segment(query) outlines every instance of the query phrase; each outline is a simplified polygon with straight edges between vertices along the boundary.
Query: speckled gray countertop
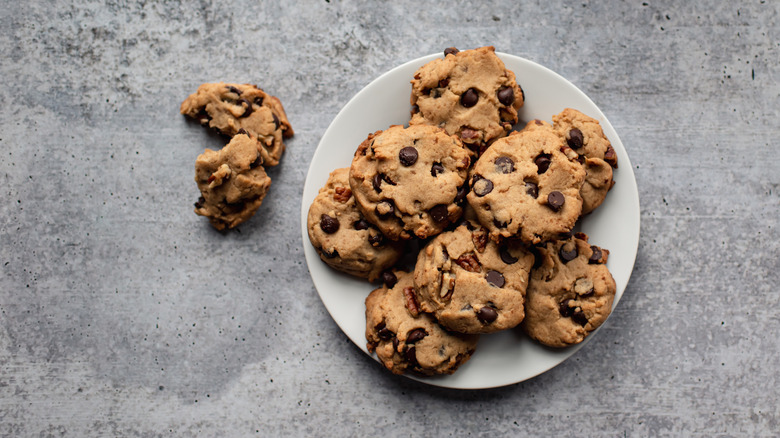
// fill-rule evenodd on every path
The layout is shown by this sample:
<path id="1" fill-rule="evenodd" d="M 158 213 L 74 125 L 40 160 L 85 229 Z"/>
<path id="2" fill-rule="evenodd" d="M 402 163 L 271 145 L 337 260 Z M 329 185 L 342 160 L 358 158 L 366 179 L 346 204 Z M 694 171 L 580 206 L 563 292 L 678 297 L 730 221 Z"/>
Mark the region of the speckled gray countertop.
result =
<path id="1" fill-rule="evenodd" d="M 776 436 L 780 428 L 779 392 L 780 163 L 776 160 L 780 93 L 780 2 L 768 1 L 450 2 L 391 1 L 383 5 L 359 1 L 242 2 L 78 2 L 3 2 L 0 17 L 0 182 L 0 435 L 9 436 L 602 436 Z M 547 66 L 572 81 L 597 103 L 620 135 L 633 163 L 641 201 L 641 241 L 633 275 L 618 308 L 596 338 L 563 364 L 531 380 L 504 388 L 476 391 L 443 390 L 386 373 L 346 338 L 321 304 L 303 258 L 299 216 L 303 183 L 318 140 L 342 106 L 369 81 L 403 62 L 450 47 L 471 48 L 488 44 Z M 256 83 L 282 100 L 295 130 L 282 164 L 268 171 L 275 182 L 258 215 L 234 232 L 219 234 L 191 210 L 197 195 L 191 164 L 204 147 L 219 148 L 224 141 L 178 114 L 179 103 L 201 83 L 220 80 Z"/>

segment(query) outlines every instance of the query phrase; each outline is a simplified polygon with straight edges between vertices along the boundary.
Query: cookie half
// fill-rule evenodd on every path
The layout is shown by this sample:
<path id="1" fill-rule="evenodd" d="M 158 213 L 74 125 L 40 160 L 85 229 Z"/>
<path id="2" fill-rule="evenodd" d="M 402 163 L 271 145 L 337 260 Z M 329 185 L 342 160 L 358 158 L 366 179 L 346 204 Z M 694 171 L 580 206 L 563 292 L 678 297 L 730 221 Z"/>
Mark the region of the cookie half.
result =
<path id="1" fill-rule="evenodd" d="M 468 203 L 473 207 L 481 223 L 488 229 L 493 240 L 516 236 L 528 244 L 535 244 L 556 238 L 572 229 L 581 213 L 582 203 L 580 192 L 585 176 L 585 172 L 576 155 L 548 125 L 541 125 L 536 129 L 525 129 L 498 140 L 480 157 L 471 170 L 470 191 L 467 196 Z"/>
<path id="2" fill-rule="evenodd" d="M 271 182 L 262 165 L 262 158 L 256 146 L 256 142 L 245 134 L 235 135 L 226 146 L 219 151 L 207 150 L 197 158 L 195 165 L 195 180 L 202 195 L 195 205 L 195 214 L 207 217 L 216 229 L 232 228 L 251 218 L 260 206 L 269 189 Z"/>
<path id="3" fill-rule="evenodd" d="M 465 184 L 470 163 L 469 154 L 460 141 L 439 128 L 425 125 L 408 126 L 394 126 L 370 135 L 357 149 L 350 170 L 350 184 L 359 208 L 366 218 L 378 227 L 381 232 L 392 240 L 409 239 L 413 236 L 426 238 L 437 234 L 461 216 L 462 210 L 460 203 L 465 197 Z"/>
<path id="4" fill-rule="evenodd" d="M 414 280 L 422 310 L 434 314 L 439 323 L 451 330 L 463 333 L 491 333 L 515 327 L 523 320 L 525 295 L 530 271 L 534 260 L 533 256 L 518 240 L 507 240 L 499 244 L 488 239 L 488 231 L 478 223 L 466 220 L 454 230 L 440 234 L 421 250 L 416 263 Z"/>
<path id="5" fill-rule="evenodd" d="M 383 271 L 393 266 L 403 254 L 403 244 L 389 240 L 372 224 L 366 220 L 357 208 L 349 183 L 349 168 L 343 168 L 332 171 L 325 185 L 319 192 L 309 209 L 307 223 L 309 239 L 325 263 L 337 270 L 372 281 L 380 277 Z"/>
<path id="6" fill-rule="evenodd" d="M 263 158 L 265 166 L 274 166 L 278 164 L 285 147 L 282 139 L 292 137 L 293 131 L 280 100 L 267 94 L 255 85 L 226 83 L 204 83 L 180 105 L 180 112 L 199 121 L 203 125 L 213 128 L 231 137 L 241 132 L 249 134 L 256 142 L 257 147 Z"/>
<path id="7" fill-rule="evenodd" d="M 397 282 L 390 289 L 386 286 L 372 291 L 366 299 L 366 339 L 369 352 L 375 352 L 383 365 L 395 375 L 410 371 L 426 375 L 451 374 L 471 357 L 476 347 L 478 336 L 452 333 L 442 328 L 430 314 L 421 313 L 416 302 L 412 273 L 396 271 Z"/>
<path id="8" fill-rule="evenodd" d="M 583 165 L 586 171 L 586 177 L 580 192 L 583 200 L 582 215 L 588 214 L 602 204 L 608 192 L 614 184 L 613 175 L 613 168 L 617 168 L 617 155 L 603 131 L 598 121 L 574 109 L 568 108 L 553 117 L 554 129 L 562 137 L 569 147 L 579 155 L 579 160 Z"/>
<path id="9" fill-rule="evenodd" d="M 607 318 L 611 311 L 616 291 L 616 284 L 606 265 L 609 251 L 589 244 L 587 235 L 578 233 L 569 239 L 551 242 L 539 248 L 539 266 L 532 269 L 526 297 L 526 316 L 521 326 L 529 336 L 545 345 L 553 347 L 564 347 L 582 342 L 591 332 L 599 327 Z"/>
<path id="10" fill-rule="evenodd" d="M 416 71 L 412 84 L 411 103 L 413 109 L 410 124 L 426 124 L 443 127 L 448 133 L 458 136 L 477 156 L 496 139 L 507 135 L 518 119 L 517 111 L 524 104 L 524 95 L 512 71 L 508 70 L 495 53 L 494 47 L 489 46 L 476 49 L 462 51 L 452 48 L 446 50 L 444 58 L 433 60 Z"/>

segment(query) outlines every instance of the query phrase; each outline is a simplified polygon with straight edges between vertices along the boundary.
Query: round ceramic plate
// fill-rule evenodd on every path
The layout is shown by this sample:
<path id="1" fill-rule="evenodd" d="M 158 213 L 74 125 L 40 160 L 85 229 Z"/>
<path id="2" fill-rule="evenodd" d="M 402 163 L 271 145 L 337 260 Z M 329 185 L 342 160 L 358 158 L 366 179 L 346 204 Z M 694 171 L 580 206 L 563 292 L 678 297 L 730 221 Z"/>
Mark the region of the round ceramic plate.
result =
<path id="1" fill-rule="evenodd" d="M 356 345 L 367 353 L 365 334 L 365 297 L 377 286 L 334 270 L 323 263 L 309 241 L 307 230 L 307 213 L 310 205 L 332 170 L 350 166 L 354 152 L 368 134 L 395 124 L 407 125 L 410 117 L 410 80 L 420 66 L 442 55 L 436 54 L 410 61 L 384 74 L 365 87 L 346 104 L 325 132 L 312 159 L 303 191 L 301 217 L 304 252 L 312 279 L 323 303 L 337 324 Z M 508 68 L 514 72 L 525 93 L 526 102 L 519 112 L 520 128 L 526 122 L 537 118 L 550 122 L 553 115 L 568 107 L 574 108 L 598 120 L 617 153 L 619 167 L 614 173 L 615 185 L 602 205 L 579 223 L 579 229 L 590 236 L 590 242 L 609 250 L 608 266 L 617 284 L 614 306 L 618 304 L 630 277 L 638 248 L 640 217 L 638 192 L 629 157 L 616 132 L 599 108 L 581 91 L 571 83 L 551 70 L 520 57 L 498 53 Z M 581 344 L 563 349 L 546 348 L 528 338 L 518 328 L 481 337 L 474 356 L 452 375 L 440 377 L 407 376 L 440 387 L 471 389 L 498 387 L 524 381 L 548 370 L 561 363 L 581 348 L 598 333 L 593 333 Z"/>

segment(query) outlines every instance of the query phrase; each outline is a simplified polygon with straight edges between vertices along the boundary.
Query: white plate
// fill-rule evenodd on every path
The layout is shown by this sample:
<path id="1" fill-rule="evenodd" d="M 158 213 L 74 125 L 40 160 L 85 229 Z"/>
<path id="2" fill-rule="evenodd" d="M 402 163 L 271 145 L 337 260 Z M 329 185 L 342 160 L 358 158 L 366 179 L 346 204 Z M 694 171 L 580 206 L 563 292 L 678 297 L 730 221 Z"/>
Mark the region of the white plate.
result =
<path id="1" fill-rule="evenodd" d="M 366 353 L 364 299 L 375 286 L 364 281 L 338 272 L 325 265 L 309 242 L 307 231 L 308 208 L 332 170 L 350 165 L 355 150 L 368 134 L 395 124 L 407 125 L 410 117 L 410 80 L 420 66 L 442 55 L 434 54 L 411 61 L 393 69 L 370 83 L 349 101 L 336 117 L 324 134 L 313 157 L 306 180 L 302 197 L 301 220 L 304 252 L 313 282 L 327 310 L 346 335 Z M 640 216 L 638 192 L 631 164 L 625 149 L 614 129 L 601 111 L 584 93 L 558 74 L 531 61 L 512 55 L 497 53 L 508 68 L 514 72 L 525 93 L 526 101 L 519 113 L 521 124 L 536 118 L 551 121 L 551 117 L 568 107 L 574 108 L 598 120 L 617 153 L 619 168 L 614 172 L 615 185 L 601 206 L 581 222 L 581 230 L 590 236 L 590 242 L 610 250 L 608 266 L 617 284 L 617 291 L 613 308 L 617 305 L 629 280 L 638 248 Z M 453 375 L 428 378 L 413 376 L 408 377 L 441 387 L 468 389 L 497 387 L 524 381 L 548 370 L 561 363 L 594 337 L 595 332 L 579 345 L 558 350 L 542 347 L 516 329 L 481 337 L 475 355 Z"/>

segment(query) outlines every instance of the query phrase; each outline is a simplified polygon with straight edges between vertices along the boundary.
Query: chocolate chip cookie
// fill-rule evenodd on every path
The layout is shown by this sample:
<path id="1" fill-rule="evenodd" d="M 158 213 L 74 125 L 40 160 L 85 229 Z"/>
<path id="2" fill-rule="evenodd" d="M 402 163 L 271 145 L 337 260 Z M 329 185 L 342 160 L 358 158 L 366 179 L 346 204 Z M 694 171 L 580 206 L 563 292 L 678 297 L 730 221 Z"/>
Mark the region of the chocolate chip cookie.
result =
<path id="1" fill-rule="evenodd" d="M 348 180 L 349 168 L 342 168 L 331 172 L 326 184 L 319 192 L 309 209 L 307 224 L 309 238 L 324 262 L 335 269 L 372 281 L 380 277 L 383 271 L 394 265 L 402 255 L 403 245 L 388 239 L 363 217 L 357 208 Z"/>
<path id="2" fill-rule="evenodd" d="M 458 136 L 475 154 L 479 154 L 496 139 L 506 135 L 518 119 L 517 111 L 524 104 L 524 93 L 516 81 L 514 73 L 507 69 L 495 53 L 494 47 L 490 46 L 471 50 L 459 51 L 453 48 L 445 50 L 444 59 L 436 59 L 418 69 L 414 76 L 411 95 L 412 115 L 410 124 L 426 124 L 443 127 L 448 133 Z"/>
<path id="3" fill-rule="evenodd" d="M 235 227 L 252 217 L 261 204 L 269 189 L 271 182 L 262 165 L 263 160 L 254 140 L 244 133 L 233 137 L 229 143 L 219 151 L 207 150 L 197 158 L 195 165 L 195 180 L 202 195 L 195 205 L 195 213 L 208 218 L 213 226 L 219 230 Z"/>
<path id="4" fill-rule="evenodd" d="M 500 245 L 488 239 L 488 231 L 478 223 L 467 220 L 454 230 L 439 234 L 419 253 L 415 269 L 414 279 L 421 309 L 434 314 L 441 325 L 459 333 L 491 333 L 517 326 L 524 318 L 524 300 L 530 270 L 535 257 L 517 240 L 505 240 Z"/>
<path id="5" fill-rule="evenodd" d="M 589 213 L 602 204 L 608 192 L 614 184 L 613 175 L 613 168 L 617 168 L 617 155 L 603 131 L 598 121 L 574 109 L 568 108 L 553 117 L 554 128 L 572 150 L 576 151 L 586 171 L 585 181 L 580 192 L 583 199 L 583 215 Z"/>
<path id="6" fill-rule="evenodd" d="M 469 153 L 460 141 L 439 128 L 426 125 L 415 125 L 408 128 L 396 126 L 371 134 L 357 149 L 350 170 L 350 185 L 358 206 L 368 221 L 376 225 L 380 231 L 392 240 L 409 239 L 413 236 L 424 238 L 435 235 L 460 217 L 462 209 L 459 204 L 465 197 L 465 184 L 470 163 Z"/>
<path id="7" fill-rule="evenodd" d="M 203 125 L 216 129 L 220 132 L 231 137 L 241 132 L 250 134 L 263 157 L 265 166 L 274 166 L 278 164 L 285 147 L 283 139 L 293 136 L 293 130 L 279 99 L 266 93 L 255 85 L 220 83 L 203 84 L 181 104 L 180 112 L 199 121 Z"/>
<path id="8" fill-rule="evenodd" d="M 385 286 L 371 292 L 365 301 L 366 307 L 366 331 L 367 347 L 370 352 L 375 352 L 383 365 L 395 375 L 410 371 L 426 375 L 451 374 L 471 357 L 476 347 L 478 336 L 452 333 L 442 328 L 430 314 L 421 313 L 416 302 L 412 273 L 396 271 L 397 281 L 392 287 Z"/>
<path id="9" fill-rule="evenodd" d="M 471 170 L 470 191 L 467 196 L 468 203 L 473 207 L 480 221 L 490 232 L 490 238 L 497 241 L 501 237 L 518 237 L 527 244 L 535 244 L 555 238 L 571 230 L 581 213 L 582 201 L 579 193 L 585 177 L 585 172 L 576 155 L 549 126 L 512 133 L 507 137 L 498 140 L 480 157 Z"/>
<path id="10" fill-rule="evenodd" d="M 601 325 L 611 312 L 613 300 L 616 292 L 616 284 L 606 266 L 609 251 L 589 244 L 587 235 L 580 233 L 568 239 L 550 242 L 537 249 L 539 254 L 539 265 L 532 270 L 526 297 L 526 315 L 521 327 L 533 338 L 545 345 L 553 347 L 563 347 L 581 342 L 590 333 Z"/>

